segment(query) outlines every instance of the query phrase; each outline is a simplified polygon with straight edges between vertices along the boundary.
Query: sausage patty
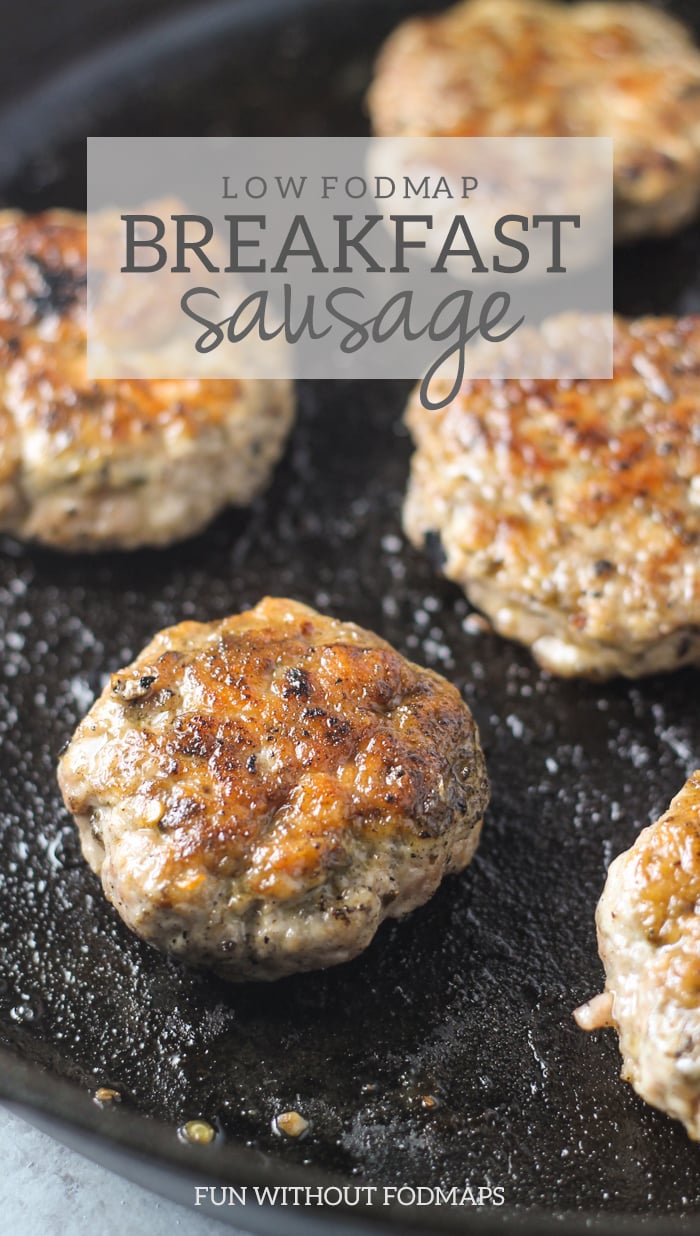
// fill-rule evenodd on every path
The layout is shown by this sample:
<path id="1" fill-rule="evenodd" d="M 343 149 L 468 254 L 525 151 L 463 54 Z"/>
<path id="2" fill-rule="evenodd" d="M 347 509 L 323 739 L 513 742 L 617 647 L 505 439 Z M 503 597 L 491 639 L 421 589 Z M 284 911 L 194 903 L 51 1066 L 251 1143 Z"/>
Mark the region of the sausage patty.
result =
<path id="1" fill-rule="evenodd" d="M 408 19 L 392 34 L 381 52 L 368 99 L 373 128 L 378 135 L 541 136 L 607 136 L 614 140 L 615 235 L 622 239 L 672 232 L 694 217 L 700 200 L 700 55 L 684 27 L 670 16 L 646 5 L 633 3 L 551 3 L 546 0 L 469 0 L 438 15 Z"/>
<path id="2" fill-rule="evenodd" d="M 692 775 L 660 820 L 643 830 L 632 847 L 613 861 L 597 911 L 598 943 L 606 974 L 606 992 L 575 1012 L 578 1022 L 585 1030 L 613 1024 L 618 1032 L 624 1064 L 622 1073 L 643 1099 L 683 1122 L 691 1138 L 700 1140 L 700 770 Z"/>
<path id="3" fill-rule="evenodd" d="M 77 820 L 85 858 L 102 879 L 103 889 L 126 923 L 147 941 L 192 963 L 208 965 L 227 979 L 267 979 L 346 961 L 366 948 L 383 918 L 402 916 L 431 897 L 445 874 L 463 869 L 474 855 L 489 789 L 476 724 L 457 690 L 436 673 L 408 662 L 376 634 L 322 615 L 294 601 L 268 598 L 246 613 L 208 624 L 186 622 L 160 632 L 129 667 L 115 674 L 77 730 L 59 764 L 59 781 L 67 807 Z"/>
<path id="4" fill-rule="evenodd" d="M 614 320 L 612 380 L 467 380 L 446 408 L 427 411 L 414 393 L 406 417 L 416 444 L 404 513 L 405 531 L 416 545 L 436 546 L 446 575 L 459 583 L 501 634 L 529 645 L 540 665 L 563 676 L 638 676 L 700 661 L 700 318 Z M 557 336 L 571 337 L 569 317 L 549 320 L 542 334 L 555 344 Z"/>
<path id="5" fill-rule="evenodd" d="M 0 530 L 66 550 L 93 550 L 166 544 L 201 530 L 227 504 L 247 505 L 267 482 L 294 419 L 291 388 L 287 382 L 200 380 L 173 381 L 89 380 L 86 375 L 86 228 L 84 215 L 55 211 L 32 217 L 0 211 Z"/>

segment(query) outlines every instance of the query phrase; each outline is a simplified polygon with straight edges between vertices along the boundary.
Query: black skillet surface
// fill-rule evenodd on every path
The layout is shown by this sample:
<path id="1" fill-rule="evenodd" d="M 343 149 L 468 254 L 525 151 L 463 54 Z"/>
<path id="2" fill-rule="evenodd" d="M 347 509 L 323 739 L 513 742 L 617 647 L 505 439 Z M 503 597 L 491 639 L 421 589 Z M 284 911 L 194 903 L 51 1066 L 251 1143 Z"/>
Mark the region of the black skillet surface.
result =
<path id="1" fill-rule="evenodd" d="M 609 860 L 662 810 L 700 759 L 697 673 L 601 686 L 556 681 L 535 669 L 527 653 L 494 637 L 464 630 L 468 606 L 402 539 L 399 515 L 410 447 L 399 420 L 406 385 L 357 383 L 301 385 L 299 423 L 270 491 L 250 512 L 225 514 L 204 536 L 164 552 L 68 558 L 2 543 L 0 571 L 0 1091 L 98 1135 L 91 1153 L 107 1160 L 118 1142 L 169 1166 L 157 1186 L 172 1192 L 188 1165 L 199 1180 L 318 1183 L 325 1172 L 355 1183 L 504 1186 L 508 1206 L 477 1225 L 531 1215 L 532 1230 L 542 1231 L 545 1212 L 604 1216 L 609 1230 L 618 1216 L 676 1216 L 700 1216 L 700 1157 L 679 1126 L 642 1104 L 619 1078 L 619 1057 L 612 1033 L 585 1036 L 574 1027 L 570 1010 L 602 984 L 592 917 Z M 403 923 L 384 926 L 366 954 L 347 966 L 266 986 L 229 987 L 159 956 L 127 933 L 83 862 L 55 786 L 55 757 L 109 672 L 130 659 L 159 627 L 185 618 L 214 619 L 253 603 L 264 593 L 286 594 L 376 629 L 414 659 L 442 670 L 461 687 L 480 724 L 493 784 L 493 799 L 479 856 L 465 876 L 448 880 L 430 904 Z M 28 207 L 83 204 L 85 133 L 356 133 L 366 127 L 360 101 L 376 44 L 413 2 L 244 1 L 178 12 L 38 83 L 0 112 L 0 186 L 5 202 Z M 700 287 L 698 229 L 669 242 L 632 249 L 618 256 L 617 307 L 624 312 L 697 310 Z M 398 1220 L 465 1231 L 475 1225 L 473 1210 L 405 1210 Z M 212 1121 L 220 1135 L 206 1153 L 181 1146 L 176 1127 L 196 1115 Z M 274 1114 L 297 1107 L 313 1124 L 301 1143 L 284 1143 L 271 1130 Z M 98 1085 L 116 1086 L 125 1097 L 119 1111 L 101 1111 L 88 1098 Z M 277 1232 L 300 1220 L 290 1209 L 278 1212 Z"/>

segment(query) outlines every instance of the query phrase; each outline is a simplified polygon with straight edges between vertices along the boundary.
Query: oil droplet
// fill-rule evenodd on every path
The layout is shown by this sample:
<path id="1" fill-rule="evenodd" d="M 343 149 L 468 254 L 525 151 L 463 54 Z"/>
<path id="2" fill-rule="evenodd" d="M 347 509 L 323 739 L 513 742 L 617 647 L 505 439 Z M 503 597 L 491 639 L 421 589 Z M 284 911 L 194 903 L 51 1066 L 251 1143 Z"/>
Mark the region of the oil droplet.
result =
<path id="1" fill-rule="evenodd" d="M 430 1094 L 425 1094 L 420 1097 L 420 1101 L 423 1108 L 428 1109 L 434 1109 L 441 1106 L 441 1101 L 437 1096 Z"/>
<path id="2" fill-rule="evenodd" d="M 114 1089 L 107 1087 L 98 1087 L 93 1096 L 95 1101 L 102 1106 L 121 1102 L 122 1096 L 120 1092 Z"/>
<path id="3" fill-rule="evenodd" d="M 10 1018 L 16 1022 L 25 1023 L 36 1022 L 43 1016 L 43 1008 L 39 1000 L 28 996 L 21 995 L 20 1002 L 10 1009 Z"/>
<path id="4" fill-rule="evenodd" d="M 199 1119 L 195 1119 L 187 1122 L 179 1128 L 178 1133 L 181 1139 L 189 1144 L 206 1145 L 211 1143 L 215 1137 L 215 1130 L 212 1125 L 206 1121 Z"/>
<path id="5" fill-rule="evenodd" d="M 307 1132 L 310 1126 L 308 1121 L 299 1113 L 295 1111 L 289 1111 L 279 1114 L 273 1121 L 273 1129 L 278 1133 L 291 1138 L 300 1138 Z"/>

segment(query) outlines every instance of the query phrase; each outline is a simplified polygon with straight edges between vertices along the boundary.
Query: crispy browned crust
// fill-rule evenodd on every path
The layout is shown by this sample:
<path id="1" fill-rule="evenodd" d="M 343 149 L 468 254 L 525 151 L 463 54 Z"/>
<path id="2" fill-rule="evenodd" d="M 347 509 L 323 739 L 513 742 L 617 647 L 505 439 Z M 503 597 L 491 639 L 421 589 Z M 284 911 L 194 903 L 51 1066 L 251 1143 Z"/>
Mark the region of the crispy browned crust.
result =
<path id="1" fill-rule="evenodd" d="M 380 55 L 368 100 L 374 131 L 381 135 L 536 136 L 611 136 L 615 142 L 615 182 L 618 236 L 633 236 L 648 231 L 669 232 L 691 217 L 697 207 L 700 179 L 700 56 L 683 25 L 651 6 L 632 3 L 550 3 L 545 0 L 469 0 L 434 16 L 409 18 L 390 36 Z"/>
<path id="2" fill-rule="evenodd" d="M 373 886 L 375 864 L 382 865 L 385 916 L 394 900 L 404 911 L 428 897 L 446 871 L 461 869 L 471 857 L 489 792 L 475 724 L 457 689 L 432 671 L 411 664 L 373 633 L 323 616 L 295 602 L 268 598 L 251 611 L 209 625 L 187 622 L 159 633 L 130 667 L 116 674 L 78 729 L 58 769 L 67 808 L 81 821 L 87 858 L 111 881 L 115 905 L 131 902 L 134 883 L 142 899 L 146 867 L 151 898 L 159 909 L 185 912 L 204 897 L 207 880 L 224 884 L 223 905 L 236 896 L 239 916 L 262 902 L 291 903 L 293 915 L 321 913 L 324 901 L 343 913 L 343 886 L 353 893 Z M 114 859 L 125 833 L 139 831 L 138 857 Z M 412 887 L 402 887 L 401 863 L 410 864 Z"/>
<path id="3" fill-rule="evenodd" d="M 606 992 L 576 1013 L 580 1023 L 587 1029 L 606 1023 L 617 1027 L 623 1059 L 623 1075 L 644 1099 L 682 1121 L 693 1139 L 700 1138 L 700 868 L 700 772 L 693 773 L 666 812 L 656 823 L 643 830 L 631 848 L 613 861 L 597 911 L 598 941 L 606 975 Z"/>
<path id="4" fill-rule="evenodd" d="M 150 447 L 153 432 L 174 429 L 192 438 L 204 426 L 223 421 L 240 386 L 235 380 L 197 382 L 88 380 L 85 363 L 87 234 L 84 215 L 52 210 L 36 217 L 0 213 L 0 362 L 3 386 L 15 404 L 17 382 L 21 383 L 28 421 L 54 434 L 56 451 L 68 449 L 68 443 L 79 440 L 82 451 L 130 452 Z"/>
<path id="5" fill-rule="evenodd" d="M 442 411 L 426 411 L 415 394 L 406 416 L 417 446 L 405 511 L 406 527 L 413 541 L 421 545 L 432 532 L 439 535 L 445 556 L 444 573 L 458 581 L 502 633 L 532 645 L 540 662 L 556 671 L 604 676 L 617 672 L 634 674 L 700 660 L 700 317 L 614 321 L 614 379 L 606 381 L 476 380 L 466 381 L 456 399 Z M 548 636 L 573 649 L 570 669 L 552 655 Z"/>
<path id="6" fill-rule="evenodd" d="M 212 624 L 185 622 L 161 632 L 126 670 L 113 675 L 100 700 L 116 703 L 123 723 L 122 759 L 103 770 L 97 762 L 86 799 L 68 794 L 67 807 L 76 816 L 141 791 L 144 767 L 158 769 L 157 794 L 163 810 L 157 827 L 169 840 L 168 876 L 175 879 L 193 853 L 218 872 L 246 867 L 251 886 L 284 896 L 287 870 L 319 879 L 333 864 L 345 833 L 396 833 L 425 839 L 443 836 L 456 811 L 466 810 L 476 738 L 474 721 L 455 687 L 432 671 L 414 666 L 373 633 L 327 618 L 291 601 L 266 599 L 253 610 Z M 88 735 L 102 706 L 99 701 L 80 727 Z M 190 706 L 183 708 L 183 686 Z"/>
<path id="7" fill-rule="evenodd" d="M 627 856 L 633 867 L 633 881 L 637 896 L 636 910 L 641 934 L 656 948 L 680 946 L 674 963 L 668 970 L 668 991 L 670 996 L 686 1008 L 700 1008 L 700 919 L 697 912 L 700 902 L 700 772 L 695 772 L 653 829 L 645 830 Z"/>
<path id="8" fill-rule="evenodd" d="M 221 505 L 248 502 L 270 473 L 293 417 L 289 384 L 226 380 L 90 380 L 86 363 L 86 216 L 58 210 L 34 216 L 0 211 L 0 529 L 69 549 L 96 549 L 118 545 L 158 544 L 198 530 Z M 124 328 L 148 330 L 148 308 L 135 293 L 130 322 L 121 321 Z M 169 524 L 150 526 L 154 507 L 173 501 L 179 487 L 180 499 Z"/>

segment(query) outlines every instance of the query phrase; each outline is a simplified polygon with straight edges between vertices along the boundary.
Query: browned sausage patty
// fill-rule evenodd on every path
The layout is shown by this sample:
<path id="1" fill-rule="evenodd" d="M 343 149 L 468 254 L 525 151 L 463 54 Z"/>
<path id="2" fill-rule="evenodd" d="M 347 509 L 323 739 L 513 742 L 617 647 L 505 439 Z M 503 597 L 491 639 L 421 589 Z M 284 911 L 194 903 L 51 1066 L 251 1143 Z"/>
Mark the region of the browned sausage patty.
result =
<path id="1" fill-rule="evenodd" d="M 684 27 L 667 14 L 640 3 L 551 3 L 546 0 L 468 0 L 438 15 L 408 19 L 391 35 L 381 53 L 368 100 L 374 131 L 380 135 L 543 136 L 606 136 L 614 139 L 616 233 L 619 239 L 674 231 L 695 215 L 700 197 L 700 55 Z"/>
<path id="2" fill-rule="evenodd" d="M 288 382 L 202 380 L 172 381 L 91 381 L 86 377 L 86 228 L 84 215 L 55 211 L 33 217 L 0 211 L 0 530 L 69 551 L 165 544 L 201 530 L 220 509 L 231 503 L 245 506 L 265 485 L 280 454 L 293 418 L 292 392 Z"/>
<path id="3" fill-rule="evenodd" d="M 647 319 L 615 321 L 613 380 L 468 380 L 452 402 L 438 411 L 426 411 L 415 393 L 406 416 L 416 447 L 404 512 L 406 532 L 417 546 L 439 537 L 446 576 L 458 582 L 500 633 L 529 645 L 539 663 L 556 673 L 604 678 L 620 673 L 631 677 L 700 662 L 700 318 Z M 544 333 L 555 340 L 562 319 L 550 319 Z"/>
<path id="4" fill-rule="evenodd" d="M 293 601 L 268 598 L 246 613 L 208 624 L 186 622 L 159 633 L 133 663 L 113 678 L 77 730 L 59 765 L 59 780 L 67 807 L 79 825 L 85 857 L 101 878 L 105 893 L 128 925 L 152 944 L 231 979 L 274 978 L 295 971 L 324 967 L 349 959 L 366 947 L 383 918 L 401 916 L 430 898 L 445 874 L 465 868 L 474 853 L 488 796 L 486 772 L 474 720 L 456 688 L 432 671 L 411 664 L 377 636 L 350 623 L 339 622 Z"/>
<path id="5" fill-rule="evenodd" d="M 610 1024 L 617 1028 L 623 1060 L 623 1076 L 644 1099 L 684 1123 L 691 1138 L 700 1140 L 700 772 L 695 772 L 672 802 L 668 811 L 653 825 L 643 830 L 631 848 L 613 861 L 597 911 L 598 942 L 606 974 L 606 992 L 578 1010 L 576 1016 L 582 1028 L 591 1029 Z"/>

